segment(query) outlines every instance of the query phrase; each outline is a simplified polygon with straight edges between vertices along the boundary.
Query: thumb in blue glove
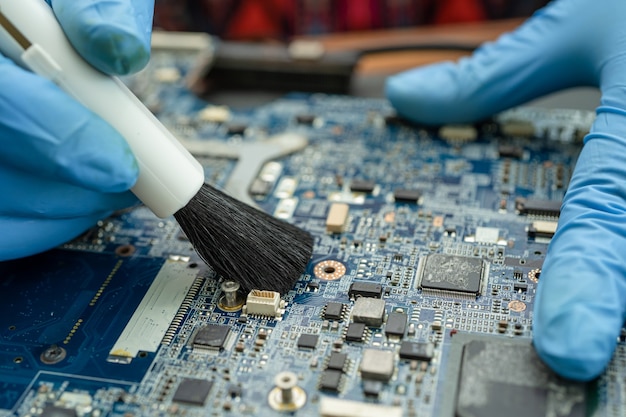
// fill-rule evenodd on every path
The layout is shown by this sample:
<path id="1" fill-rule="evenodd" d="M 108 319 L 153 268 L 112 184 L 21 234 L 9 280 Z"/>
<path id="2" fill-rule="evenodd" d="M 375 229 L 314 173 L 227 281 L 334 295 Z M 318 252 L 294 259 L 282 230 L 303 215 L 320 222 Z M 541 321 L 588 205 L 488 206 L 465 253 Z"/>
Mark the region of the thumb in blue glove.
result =
<path id="1" fill-rule="evenodd" d="M 76 236 L 113 211 L 137 203 L 135 198 L 128 190 L 135 182 L 138 172 L 137 164 L 126 142 L 113 128 L 64 93 L 54 84 L 18 67 L 8 59 L 0 56 L 0 187 L 3 197 L 0 202 L 0 261 L 25 256 L 51 248 Z M 152 10 L 152 1 L 106 0 L 52 0 L 52 6 L 73 45 L 88 61 L 101 70 L 109 73 L 124 74 L 141 68 L 148 60 Z"/>
<path id="2" fill-rule="evenodd" d="M 431 124 L 468 122 L 477 120 L 547 93 L 571 86 L 592 85 L 601 87 L 602 98 L 592 130 L 588 134 L 563 203 L 558 229 L 550 245 L 542 270 L 534 311 L 534 343 L 539 356 L 558 373 L 571 379 L 588 380 L 600 374 L 611 359 L 626 315 L 626 165 L 626 5 L 623 0 L 611 0 L 600 3 L 589 0 L 558 0 L 538 12 L 518 30 L 482 47 L 472 56 L 455 63 L 444 63 L 409 71 L 390 78 L 387 84 L 387 95 L 400 114 L 417 122 Z"/>

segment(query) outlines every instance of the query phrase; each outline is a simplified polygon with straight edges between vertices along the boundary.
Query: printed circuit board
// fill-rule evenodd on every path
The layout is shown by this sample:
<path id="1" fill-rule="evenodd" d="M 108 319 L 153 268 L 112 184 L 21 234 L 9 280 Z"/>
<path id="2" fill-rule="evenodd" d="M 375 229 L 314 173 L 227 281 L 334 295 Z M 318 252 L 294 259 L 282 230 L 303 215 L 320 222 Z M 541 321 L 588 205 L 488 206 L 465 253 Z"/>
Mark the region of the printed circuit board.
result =
<path id="1" fill-rule="evenodd" d="M 235 282 L 217 275 L 200 261 L 174 219 L 158 219 L 143 206 L 116 213 L 76 240 L 44 254 L 0 264 L 0 416 L 273 416 L 277 415 L 358 417 L 381 416 L 620 416 L 625 414 L 626 347 L 621 341 L 612 363 L 596 382 L 579 384 L 561 380 L 542 365 L 531 348 L 533 303 L 545 253 L 556 226 L 562 200 L 584 136 L 593 121 L 593 114 L 573 110 L 513 109 L 481 124 L 432 128 L 411 125 L 397 118 L 386 100 L 337 96 L 292 94 L 266 105 L 243 111 L 212 105 L 194 95 L 187 86 L 198 57 L 195 49 L 177 51 L 156 48 L 148 69 L 125 81 L 204 165 L 207 181 L 238 198 L 310 232 L 315 237 L 314 256 L 293 289 L 284 295 L 260 288 L 244 294 Z"/>

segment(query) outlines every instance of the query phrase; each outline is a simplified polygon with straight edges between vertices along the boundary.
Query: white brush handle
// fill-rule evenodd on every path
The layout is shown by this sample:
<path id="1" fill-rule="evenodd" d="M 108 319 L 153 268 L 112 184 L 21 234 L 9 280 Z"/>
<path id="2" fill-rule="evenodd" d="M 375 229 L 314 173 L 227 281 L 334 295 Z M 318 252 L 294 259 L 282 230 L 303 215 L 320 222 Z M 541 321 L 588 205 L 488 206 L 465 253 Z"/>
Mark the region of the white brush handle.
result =
<path id="1" fill-rule="evenodd" d="M 0 0 L 0 12 L 28 41 L 27 47 L 0 25 L 0 51 L 20 65 L 54 82 L 73 97 L 110 124 L 126 139 L 139 164 L 139 177 L 132 192 L 159 217 L 168 217 L 183 207 L 197 194 L 204 181 L 203 167 L 129 90 L 119 79 L 106 75 L 90 66 L 72 47 L 49 6 L 42 0 Z"/>

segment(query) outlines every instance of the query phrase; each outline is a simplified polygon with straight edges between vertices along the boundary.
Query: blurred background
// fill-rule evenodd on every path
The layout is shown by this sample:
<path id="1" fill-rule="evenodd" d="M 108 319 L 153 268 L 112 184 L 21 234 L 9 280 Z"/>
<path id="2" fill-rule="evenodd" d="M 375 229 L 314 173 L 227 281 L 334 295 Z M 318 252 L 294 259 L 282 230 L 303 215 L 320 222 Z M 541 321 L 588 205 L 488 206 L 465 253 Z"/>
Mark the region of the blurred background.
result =
<path id="1" fill-rule="evenodd" d="M 383 97 L 384 81 L 390 75 L 416 66 L 444 60 L 456 60 L 469 54 L 483 42 L 493 40 L 503 33 L 514 29 L 537 10 L 547 4 L 549 0 L 156 0 L 154 28 L 170 31 L 190 31 L 207 33 L 214 36 L 216 48 L 208 70 L 203 93 L 209 100 L 238 107 L 260 104 L 290 91 L 327 92 L 370 97 Z M 576 88 L 541 99 L 531 104 L 550 107 L 594 109 L 599 101 L 599 92 L 592 88 Z"/>

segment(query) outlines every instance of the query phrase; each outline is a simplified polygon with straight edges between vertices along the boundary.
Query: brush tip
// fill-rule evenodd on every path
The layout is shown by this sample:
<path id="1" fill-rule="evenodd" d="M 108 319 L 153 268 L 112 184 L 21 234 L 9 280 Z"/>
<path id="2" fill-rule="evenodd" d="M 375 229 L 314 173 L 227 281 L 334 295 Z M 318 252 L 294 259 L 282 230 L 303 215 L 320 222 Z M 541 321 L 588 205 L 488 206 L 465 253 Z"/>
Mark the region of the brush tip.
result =
<path id="1" fill-rule="evenodd" d="M 291 289 L 304 271 L 313 252 L 314 239 L 309 233 L 291 224 L 284 222 L 235 199 L 208 185 L 204 184 L 188 204 L 175 214 L 176 219 L 201 258 L 221 276 L 239 282 L 243 290 L 259 289 L 276 291 L 285 294 Z"/>

